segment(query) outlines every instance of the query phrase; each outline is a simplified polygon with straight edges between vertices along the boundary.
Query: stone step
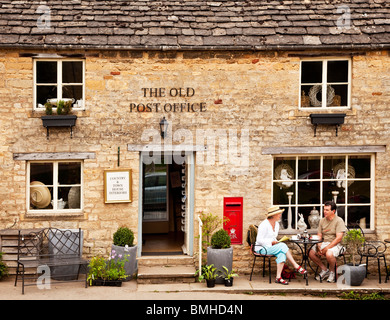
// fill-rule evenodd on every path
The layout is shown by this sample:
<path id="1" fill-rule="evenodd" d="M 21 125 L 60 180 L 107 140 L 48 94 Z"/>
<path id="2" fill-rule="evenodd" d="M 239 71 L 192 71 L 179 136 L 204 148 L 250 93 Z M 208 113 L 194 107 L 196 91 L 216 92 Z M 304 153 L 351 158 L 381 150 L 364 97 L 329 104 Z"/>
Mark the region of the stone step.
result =
<path id="1" fill-rule="evenodd" d="M 180 283 L 191 283 L 195 282 L 195 269 L 193 257 L 183 256 L 144 256 L 139 258 L 138 259 L 138 270 L 137 283 L 144 284 Z"/>
<path id="2" fill-rule="evenodd" d="M 179 266 L 177 265 L 184 266 L 194 266 L 194 261 L 193 257 L 191 257 L 184 255 L 165 255 L 163 256 L 144 256 L 137 258 L 138 262 L 138 266 Z"/>

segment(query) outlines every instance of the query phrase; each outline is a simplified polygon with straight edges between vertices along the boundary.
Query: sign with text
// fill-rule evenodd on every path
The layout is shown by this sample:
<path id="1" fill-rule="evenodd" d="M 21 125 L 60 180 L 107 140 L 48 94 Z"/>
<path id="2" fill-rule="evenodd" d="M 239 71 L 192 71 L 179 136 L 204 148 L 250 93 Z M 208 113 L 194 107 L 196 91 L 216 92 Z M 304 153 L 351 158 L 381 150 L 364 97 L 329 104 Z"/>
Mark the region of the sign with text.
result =
<path id="1" fill-rule="evenodd" d="M 112 203 L 131 202 L 131 169 L 119 169 L 115 170 L 104 170 L 104 193 L 105 203 Z"/>
<path id="2" fill-rule="evenodd" d="M 188 101 L 195 96 L 195 89 L 190 87 L 184 88 L 167 88 L 161 87 L 159 88 L 141 88 L 143 98 L 154 99 L 161 99 L 172 98 L 179 99 L 172 102 L 162 101 L 132 102 L 130 104 L 130 112 L 165 112 L 167 113 L 172 112 L 176 113 L 191 112 L 189 113 L 203 112 L 207 111 L 206 102 L 196 101 Z"/>

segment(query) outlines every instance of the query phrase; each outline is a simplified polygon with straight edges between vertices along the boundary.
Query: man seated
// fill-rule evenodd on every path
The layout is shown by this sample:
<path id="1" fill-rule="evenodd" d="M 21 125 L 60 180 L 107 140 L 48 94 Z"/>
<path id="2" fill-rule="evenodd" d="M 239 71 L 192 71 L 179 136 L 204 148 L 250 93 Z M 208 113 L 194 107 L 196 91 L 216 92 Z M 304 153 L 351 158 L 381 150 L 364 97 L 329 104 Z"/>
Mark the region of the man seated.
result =
<path id="1" fill-rule="evenodd" d="M 321 220 L 318 227 L 318 235 L 320 239 L 323 239 L 323 242 L 316 245 L 310 250 L 309 255 L 312 261 L 318 265 L 321 269 L 321 271 L 315 280 L 319 280 L 328 278 L 328 282 L 335 282 L 335 272 L 336 258 L 342 253 L 344 249 L 341 243 L 346 228 L 343 219 L 342 219 L 336 215 L 337 205 L 332 201 L 327 201 L 324 205 L 324 216 Z M 322 263 L 321 257 L 325 257 L 329 265 L 329 269 Z"/>

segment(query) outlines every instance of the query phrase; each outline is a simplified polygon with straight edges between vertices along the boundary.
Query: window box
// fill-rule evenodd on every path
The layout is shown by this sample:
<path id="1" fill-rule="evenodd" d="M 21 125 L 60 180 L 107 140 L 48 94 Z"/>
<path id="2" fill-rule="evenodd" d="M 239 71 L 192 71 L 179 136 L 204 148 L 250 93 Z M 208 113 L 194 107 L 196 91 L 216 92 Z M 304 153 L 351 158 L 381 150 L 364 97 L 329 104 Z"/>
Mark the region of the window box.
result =
<path id="1" fill-rule="evenodd" d="M 43 125 L 47 130 L 47 139 L 49 139 L 49 128 L 54 127 L 70 127 L 71 133 L 71 137 L 72 139 L 73 131 L 73 125 L 74 127 L 77 119 L 77 115 L 47 115 L 41 117 Z"/>
<path id="2" fill-rule="evenodd" d="M 314 130 L 314 136 L 316 136 L 316 129 L 318 124 L 325 125 L 335 125 L 336 127 L 336 137 L 338 134 L 338 127 L 342 124 L 344 123 L 344 119 L 346 115 L 345 113 L 340 113 L 336 114 L 310 114 L 311 122 L 315 127 Z"/>

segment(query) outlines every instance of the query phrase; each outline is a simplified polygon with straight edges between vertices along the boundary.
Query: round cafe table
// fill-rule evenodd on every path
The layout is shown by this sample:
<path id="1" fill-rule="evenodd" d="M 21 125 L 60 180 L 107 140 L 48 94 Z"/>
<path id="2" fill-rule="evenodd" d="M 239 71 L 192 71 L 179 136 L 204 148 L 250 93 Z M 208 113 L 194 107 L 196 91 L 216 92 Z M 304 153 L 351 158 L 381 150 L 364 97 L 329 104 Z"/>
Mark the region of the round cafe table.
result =
<path id="1" fill-rule="evenodd" d="M 306 271 L 308 265 L 315 273 L 315 270 L 311 267 L 308 254 L 311 248 L 315 245 L 324 241 L 320 240 L 313 240 L 309 238 L 301 238 L 297 240 L 294 240 L 290 239 L 290 242 L 297 244 L 297 245 L 300 249 L 302 254 L 302 258 L 301 267 L 304 263 L 304 267 Z M 308 285 L 308 273 L 304 274 L 304 278 L 306 281 L 306 285 Z"/>

